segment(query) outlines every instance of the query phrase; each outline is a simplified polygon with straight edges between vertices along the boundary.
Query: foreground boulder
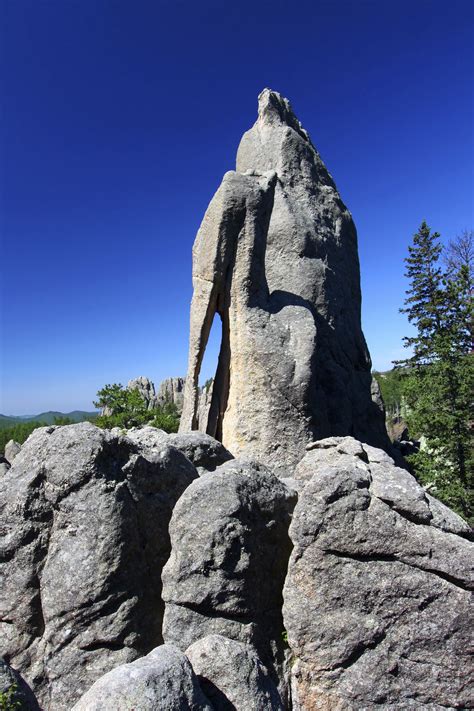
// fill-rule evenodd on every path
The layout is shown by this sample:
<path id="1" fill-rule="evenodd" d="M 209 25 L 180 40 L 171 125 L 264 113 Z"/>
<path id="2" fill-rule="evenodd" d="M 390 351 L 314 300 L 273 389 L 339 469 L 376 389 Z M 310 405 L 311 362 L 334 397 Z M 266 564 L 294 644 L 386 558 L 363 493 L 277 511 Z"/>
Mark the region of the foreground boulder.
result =
<path id="1" fill-rule="evenodd" d="M 148 652 L 162 642 L 161 570 L 170 552 L 168 525 L 176 500 L 197 475 L 195 468 L 182 453 L 166 444 L 154 453 L 124 437 L 117 436 L 87 423 L 69 426 L 40 428 L 31 435 L 0 482 L 1 520 L 5 532 L 0 553 L 1 572 L 3 577 L 1 623 L 2 651 L 31 683 L 44 709 L 70 709 L 74 701 L 101 675 L 118 664 L 130 661 Z"/>
<path id="2" fill-rule="evenodd" d="M 251 647 L 219 635 L 209 635 L 190 646 L 186 651 L 186 655 L 189 659 L 198 678 L 201 687 L 216 711 L 285 711 L 277 689 L 267 670 Z"/>
<path id="3" fill-rule="evenodd" d="M 470 530 L 459 517 L 442 504 L 428 496 L 409 473 L 394 466 L 387 454 L 349 438 L 333 438 L 315 444 L 294 474 L 305 480 L 289 532 L 294 545 L 284 590 L 284 620 L 293 657 L 292 667 L 294 704 L 305 711 L 386 708 L 434 709 L 471 707 L 472 699 L 469 689 L 470 662 L 468 655 L 469 605 L 473 583 L 473 545 L 465 538 Z"/>
<path id="4" fill-rule="evenodd" d="M 196 466 L 198 473 L 202 474 L 213 471 L 219 466 L 233 459 L 233 455 L 218 441 L 212 437 L 203 433 L 197 432 L 192 432 L 188 433 L 177 433 L 168 435 L 170 444 L 178 449 Z"/>
<path id="5" fill-rule="evenodd" d="M 168 434 L 163 431 L 151 426 L 138 427 L 127 431 L 127 436 L 133 441 L 152 452 L 159 452 L 164 444 L 169 444 L 183 453 L 195 466 L 200 475 L 214 470 L 219 466 L 232 459 L 233 455 L 218 441 L 212 437 L 201 432 L 179 433 Z"/>
<path id="6" fill-rule="evenodd" d="M 288 535 L 289 519 L 297 497 L 266 468 L 254 462 L 232 460 L 191 484 L 177 504 L 170 523 L 172 550 L 170 558 L 163 571 L 163 597 L 166 604 L 163 631 L 164 639 L 184 650 L 199 639 L 210 634 L 219 634 L 253 646 L 264 664 L 273 671 L 282 663 L 282 589 L 291 547 Z"/>
<path id="7" fill-rule="evenodd" d="M 76 704 L 71 711 L 214 711 L 202 692 L 190 663 L 184 654 L 171 645 L 163 645 L 155 649 L 146 656 L 131 663 L 122 665 L 109 672 L 96 681 L 93 685 Z"/>

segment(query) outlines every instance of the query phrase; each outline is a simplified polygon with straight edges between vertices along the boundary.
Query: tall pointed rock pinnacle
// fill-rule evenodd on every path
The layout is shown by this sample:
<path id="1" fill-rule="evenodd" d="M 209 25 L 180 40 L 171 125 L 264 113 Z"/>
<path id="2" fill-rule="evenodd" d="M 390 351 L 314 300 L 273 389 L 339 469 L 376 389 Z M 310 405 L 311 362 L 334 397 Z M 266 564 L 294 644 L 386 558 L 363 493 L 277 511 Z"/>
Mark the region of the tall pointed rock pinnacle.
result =
<path id="1" fill-rule="evenodd" d="M 243 135 L 237 154 L 237 170 L 226 173 L 205 214 L 193 247 L 193 295 L 191 307 L 189 361 L 180 431 L 200 428 L 221 441 L 235 455 L 256 456 L 283 475 L 303 457 L 307 442 L 332 435 L 351 435 L 370 444 L 385 447 L 388 443 L 381 411 L 371 400 L 371 361 L 360 325 L 361 298 L 356 229 L 328 171 L 286 98 L 266 88 L 260 95 L 257 122 Z M 198 423 L 199 374 L 212 323 L 217 313 L 222 321 L 222 341 L 207 421 Z"/>

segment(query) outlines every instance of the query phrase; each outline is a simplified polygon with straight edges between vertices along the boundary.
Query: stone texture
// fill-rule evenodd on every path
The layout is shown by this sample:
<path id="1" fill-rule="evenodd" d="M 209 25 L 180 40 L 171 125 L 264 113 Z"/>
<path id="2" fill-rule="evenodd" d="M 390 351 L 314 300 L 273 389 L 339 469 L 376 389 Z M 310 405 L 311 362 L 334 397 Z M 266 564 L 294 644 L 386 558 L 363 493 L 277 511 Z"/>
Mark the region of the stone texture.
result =
<path id="1" fill-rule="evenodd" d="M 221 443 L 210 436 L 199 432 L 191 432 L 189 433 L 173 433 L 169 435 L 168 440 L 171 445 L 181 451 L 196 467 L 200 475 L 209 472 L 213 472 L 218 467 L 228 461 L 232 460 L 233 456 Z"/>
<path id="2" fill-rule="evenodd" d="M 179 377 L 171 377 L 161 382 L 158 390 L 158 394 L 157 398 L 160 405 L 163 405 L 167 403 L 173 403 L 177 408 L 178 412 L 181 412 L 183 407 L 184 393 L 185 378 Z"/>
<path id="3" fill-rule="evenodd" d="M 227 172 L 203 219 L 193 249 L 193 297 L 191 307 L 189 360 L 181 432 L 199 428 L 220 440 L 235 455 L 256 456 L 278 473 L 294 466 L 303 456 L 306 442 L 330 435 L 356 435 L 359 439 L 384 448 L 389 444 L 380 406 L 371 399 L 371 362 L 360 325 L 360 282 L 356 232 L 353 221 L 317 151 L 284 98 L 266 88 L 259 97 L 259 113 L 255 125 L 243 137 L 237 154 L 237 172 Z M 215 315 L 222 319 L 222 342 L 207 422 L 200 423 L 198 378 L 204 351 Z"/>
<path id="4" fill-rule="evenodd" d="M 277 689 L 267 670 L 251 647 L 219 635 L 209 635 L 190 646 L 186 651 L 186 655 L 189 659 L 203 691 L 216 711 L 285 711 Z"/>
<path id="5" fill-rule="evenodd" d="M 4 457 L 0 457 L 0 477 L 7 473 L 10 468 L 10 464 Z"/>
<path id="6" fill-rule="evenodd" d="M 21 450 L 21 445 L 17 442 L 11 439 L 5 446 L 4 455 L 5 459 L 11 464 L 16 456 Z"/>
<path id="7" fill-rule="evenodd" d="M 195 468 L 181 452 L 166 444 L 154 452 L 128 439 L 97 428 L 88 422 L 70 426 L 39 428 L 31 435 L 0 482 L 0 513 L 3 536 L 0 554 L 2 592 L 0 634 L 3 652 L 28 680 L 46 710 L 67 709 L 101 675 L 116 665 L 145 654 L 162 641 L 161 570 L 170 552 L 168 525 L 175 502 L 197 475 Z"/>
<path id="8" fill-rule="evenodd" d="M 32 690 L 18 672 L 11 667 L 4 659 L 0 658 L 0 694 L 2 694 L 4 699 L 8 699 L 10 705 L 8 707 L 6 701 L 0 707 L 6 711 L 40 711 L 40 707 Z"/>
<path id="9" fill-rule="evenodd" d="M 232 460 L 191 484 L 177 503 L 170 524 L 172 552 L 163 572 L 163 597 L 166 603 L 163 630 L 164 639 L 184 650 L 203 636 L 218 634 L 252 645 L 274 676 L 284 663 L 281 610 L 283 585 L 290 548 L 288 535 L 289 515 L 297 497 L 265 467 L 249 461 Z"/>
<path id="10" fill-rule="evenodd" d="M 205 697 L 200 688 L 190 663 L 184 654 L 170 645 L 164 645 L 155 649 L 146 656 L 133 662 L 119 666 L 101 677 L 74 706 L 72 711 L 213 711 L 213 708 Z"/>
<path id="11" fill-rule="evenodd" d="M 372 376 L 371 385 L 371 397 L 372 401 L 377 407 L 379 409 L 385 422 L 386 417 L 386 413 L 385 406 L 379 384 L 376 378 Z"/>
<path id="12" fill-rule="evenodd" d="M 127 387 L 129 390 L 136 389 L 146 402 L 148 410 L 152 410 L 159 406 L 169 403 L 176 405 L 178 412 L 182 411 L 184 395 L 184 390 L 185 378 L 179 377 L 171 377 L 161 381 L 157 392 L 154 384 L 148 377 L 140 376 L 129 381 Z"/>
<path id="13" fill-rule="evenodd" d="M 165 445 L 170 445 L 182 452 L 194 465 L 200 475 L 214 471 L 217 467 L 233 458 L 232 454 L 218 441 L 206 434 L 198 432 L 168 434 L 161 430 L 150 426 L 145 426 L 138 428 L 133 428 L 127 431 L 127 437 L 150 452 L 160 452 Z M 119 433 L 118 429 L 113 431 Z"/>
<path id="14" fill-rule="evenodd" d="M 470 529 L 458 516 L 426 494 L 411 475 L 393 465 L 387 455 L 350 438 L 334 438 L 315 445 L 306 456 L 299 471 L 307 481 L 296 505 L 289 533 L 294 545 L 284 589 L 284 620 L 293 657 L 292 671 L 294 708 L 309 711 L 384 708 L 442 709 L 471 707 L 473 699 L 469 681 L 471 667 L 468 655 L 469 605 L 473 576 L 473 545 L 466 539 Z"/>
<path id="15" fill-rule="evenodd" d="M 207 424 L 212 401 L 212 395 L 213 391 L 214 379 L 210 379 L 198 392 L 197 403 L 197 409 L 195 419 L 196 429 L 202 432 L 206 432 Z"/>
<path id="16" fill-rule="evenodd" d="M 158 398 L 155 389 L 154 383 L 149 378 L 142 376 L 136 378 L 129 381 L 127 385 L 127 390 L 137 390 L 145 401 L 147 405 L 147 410 L 152 410 L 158 406 Z"/>

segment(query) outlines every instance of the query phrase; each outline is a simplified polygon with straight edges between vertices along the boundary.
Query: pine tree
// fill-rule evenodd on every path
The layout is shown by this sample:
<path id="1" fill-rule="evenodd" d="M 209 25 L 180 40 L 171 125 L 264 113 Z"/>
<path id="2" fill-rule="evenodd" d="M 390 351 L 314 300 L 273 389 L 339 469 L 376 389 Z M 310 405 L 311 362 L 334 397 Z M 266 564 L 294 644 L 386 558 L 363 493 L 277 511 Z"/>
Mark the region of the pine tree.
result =
<path id="1" fill-rule="evenodd" d="M 412 347 L 413 355 L 397 364 L 404 367 L 404 390 L 409 407 L 408 421 L 411 432 L 423 438 L 425 446 L 411 461 L 416 473 L 425 484 L 430 484 L 435 494 L 468 519 L 473 515 L 472 470 L 472 393 L 474 389 L 473 357 L 471 352 L 470 331 L 472 304 L 467 281 L 470 277 L 464 265 L 456 272 L 452 270 L 445 275 L 439 263 L 442 250 L 437 232 L 433 233 L 424 221 L 409 248 L 406 274 L 410 285 L 402 312 L 407 314 L 409 322 L 416 328 L 415 335 L 404 338 L 405 347 Z"/>

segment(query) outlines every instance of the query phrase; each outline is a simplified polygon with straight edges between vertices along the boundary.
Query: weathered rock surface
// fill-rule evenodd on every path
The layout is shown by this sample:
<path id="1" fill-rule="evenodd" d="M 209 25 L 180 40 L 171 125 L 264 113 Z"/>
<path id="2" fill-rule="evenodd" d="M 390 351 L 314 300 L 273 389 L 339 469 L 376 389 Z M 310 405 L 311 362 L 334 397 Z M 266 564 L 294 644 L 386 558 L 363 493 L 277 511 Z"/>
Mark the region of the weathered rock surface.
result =
<path id="1" fill-rule="evenodd" d="M 202 432 L 206 432 L 210 409 L 211 408 L 214 379 L 210 379 L 199 391 L 197 399 L 197 408 L 195 420 L 196 422 L 196 429 Z M 184 398 L 183 400 L 183 406 L 184 404 Z"/>
<path id="2" fill-rule="evenodd" d="M 2 476 L 7 473 L 10 468 L 10 463 L 4 457 L 0 457 L 0 476 Z"/>
<path id="3" fill-rule="evenodd" d="M 171 377 L 161 381 L 157 392 L 154 384 L 148 377 L 140 376 L 129 381 L 127 387 L 130 390 L 137 389 L 147 405 L 147 410 L 152 410 L 160 406 L 170 403 L 175 405 L 179 413 L 182 411 L 184 395 L 184 390 L 185 378 L 179 377 Z"/>
<path id="4" fill-rule="evenodd" d="M 349 438 L 335 438 L 314 444 L 294 474 L 307 482 L 296 505 L 289 533 L 294 545 L 284 589 L 284 620 L 294 660 L 292 670 L 295 707 L 309 711 L 384 708 L 442 709 L 471 707 L 473 701 L 469 678 L 472 669 L 468 656 L 469 603 L 473 577 L 473 546 L 466 538 L 470 529 L 457 515 L 426 494 L 409 473 L 394 466 L 387 454 Z"/>
<path id="5" fill-rule="evenodd" d="M 113 667 L 147 653 L 162 641 L 161 571 L 170 551 L 168 525 L 175 502 L 197 475 L 195 468 L 183 454 L 166 443 L 155 453 L 131 440 L 99 429 L 87 422 L 71 426 L 39 428 L 31 435 L 0 482 L 0 501 L 3 536 L 0 555 L 2 583 L 0 636 L 2 640 L 2 651 L 31 684 L 45 709 L 67 709 L 101 675 Z"/>
<path id="6" fill-rule="evenodd" d="M 253 649 L 247 645 L 219 635 L 209 635 L 190 646 L 186 651 L 186 655 L 189 659 L 203 691 L 216 711 L 285 711 L 276 686 L 266 669 Z"/>
<path id="7" fill-rule="evenodd" d="M 11 667 L 4 659 L 0 658 L 0 691 L 3 703 L 0 707 L 6 711 L 36 711 L 40 711 L 40 707 L 32 690 L 18 672 Z"/>
<path id="8" fill-rule="evenodd" d="M 199 432 L 192 432 L 188 433 L 174 433 L 170 434 L 168 440 L 170 444 L 182 452 L 196 467 L 200 475 L 209 472 L 215 471 L 217 467 L 233 459 L 233 456 L 221 443 L 210 436 Z"/>
<path id="9" fill-rule="evenodd" d="M 194 465 L 200 475 L 214 471 L 217 467 L 234 458 L 219 441 L 201 432 L 177 433 L 168 434 L 161 430 L 150 426 L 138 427 L 127 431 L 127 437 L 150 452 L 160 452 L 164 445 L 171 445 L 184 454 Z"/>
<path id="10" fill-rule="evenodd" d="M 167 403 L 173 403 L 177 408 L 178 412 L 181 412 L 183 407 L 184 393 L 185 378 L 179 377 L 171 377 L 161 382 L 158 390 L 158 394 L 157 398 L 160 405 L 163 405 Z"/>
<path id="11" fill-rule="evenodd" d="M 202 692 L 190 663 L 185 655 L 171 645 L 163 645 L 153 650 L 146 656 L 131 663 L 122 665 L 110 671 L 98 680 L 93 685 L 75 705 L 72 711 L 214 711 Z"/>
<path id="12" fill-rule="evenodd" d="M 163 571 L 163 597 L 166 603 L 163 630 L 164 640 L 184 649 L 208 634 L 219 634 L 254 646 L 263 663 L 273 671 L 283 663 L 281 606 L 283 585 L 290 549 L 288 530 L 290 514 L 297 497 L 266 468 L 253 462 L 232 460 L 191 484 L 177 503 L 170 524 L 172 547 L 171 555 Z"/>
<path id="13" fill-rule="evenodd" d="M 189 360 L 181 432 L 200 428 L 220 440 L 235 455 L 256 456 L 278 472 L 295 465 L 303 456 L 306 442 L 332 435 L 354 435 L 364 441 L 384 447 L 389 445 L 382 412 L 371 398 L 371 362 L 360 324 L 360 283 L 356 229 L 329 173 L 286 99 L 266 88 L 259 97 L 259 113 L 255 125 L 243 137 L 237 154 L 237 172 L 227 172 L 205 215 L 193 248 L 193 297 L 191 307 Z M 222 342 L 212 393 L 212 400 L 205 426 L 199 420 L 199 370 L 215 314 L 222 319 Z"/>
<path id="14" fill-rule="evenodd" d="M 5 446 L 4 452 L 4 456 L 7 461 L 11 464 L 16 456 L 21 450 L 21 445 L 17 442 L 13 440 L 9 440 Z"/>
<path id="15" fill-rule="evenodd" d="M 148 377 L 140 376 L 129 381 L 127 385 L 127 390 L 137 390 L 146 403 L 148 410 L 152 410 L 158 406 L 158 397 L 156 393 L 154 384 Z"/>

